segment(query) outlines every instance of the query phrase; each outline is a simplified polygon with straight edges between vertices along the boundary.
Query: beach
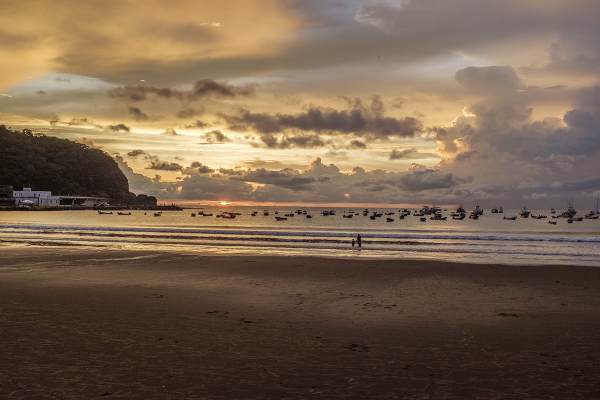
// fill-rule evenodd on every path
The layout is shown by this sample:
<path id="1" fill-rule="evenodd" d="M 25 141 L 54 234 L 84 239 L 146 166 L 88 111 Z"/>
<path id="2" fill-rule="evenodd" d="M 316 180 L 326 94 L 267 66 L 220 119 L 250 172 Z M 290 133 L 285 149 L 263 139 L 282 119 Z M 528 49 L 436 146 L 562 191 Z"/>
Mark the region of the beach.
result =
<path id="1" fill-rule="evenodd" d="M 45 246 L 0 247 L 0 398 L 284 399 L 600 399 L 600 269 L 592 267 L 473 264 L 434 261 L 343 259 L 316 257 L 207 256 L 164 251 L 144 251 Z"/>

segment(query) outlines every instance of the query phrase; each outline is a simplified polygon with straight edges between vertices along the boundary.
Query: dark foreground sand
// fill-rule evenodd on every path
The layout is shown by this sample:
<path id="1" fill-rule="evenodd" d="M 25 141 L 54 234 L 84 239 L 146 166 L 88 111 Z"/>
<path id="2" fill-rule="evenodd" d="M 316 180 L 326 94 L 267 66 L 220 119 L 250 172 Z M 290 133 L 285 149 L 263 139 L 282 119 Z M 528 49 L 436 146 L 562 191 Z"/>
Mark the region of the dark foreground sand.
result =
<path id="1" fill-rule="evenodd" d="M 99 398 L 184 399 L 584 399 L 600 399 L 600 269 L 571 267 L 518 267 L 407 261 L 352 261 L 310 258 L 206 257 L 170 254 L 106 251 L 101 253 L 78 249 L 32 248 L 21 250 L 0 249 L 0 398 L 27 398 L 88 399 Z"/>

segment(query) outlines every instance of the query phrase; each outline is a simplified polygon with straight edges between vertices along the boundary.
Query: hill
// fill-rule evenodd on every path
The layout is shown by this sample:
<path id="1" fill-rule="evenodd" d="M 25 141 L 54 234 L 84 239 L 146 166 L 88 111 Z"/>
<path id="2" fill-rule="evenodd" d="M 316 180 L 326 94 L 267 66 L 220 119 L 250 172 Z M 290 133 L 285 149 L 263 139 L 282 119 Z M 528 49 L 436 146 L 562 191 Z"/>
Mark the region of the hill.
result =
<path id="1" fill-rule="evenodd" d="M 156 198 L 130 193 L 127 179 L 114 160 L 104 151 L 64 139 L 35 134 L 28 130 L 20 132 L 12 131 L 0 124 L 0 185 L 10 185 L 18 189 L 27 186 L 39 190 L 49 190 L 58 195 L 80 195 L 108 197 L 115 202 L 131 204 L 153 200 L 155 205 Z"/>

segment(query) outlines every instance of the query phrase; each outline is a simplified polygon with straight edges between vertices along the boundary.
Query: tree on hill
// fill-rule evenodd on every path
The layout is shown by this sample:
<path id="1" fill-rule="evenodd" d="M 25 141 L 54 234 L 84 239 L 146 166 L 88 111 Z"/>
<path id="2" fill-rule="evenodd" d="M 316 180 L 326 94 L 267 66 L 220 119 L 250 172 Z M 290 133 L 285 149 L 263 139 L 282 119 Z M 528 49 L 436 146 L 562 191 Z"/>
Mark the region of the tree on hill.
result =
<path id="1" fill-rule="evenodd" d="M 135 194 L 129 192 L 129 185 L 127 179 L 113 158 L 103 151 L 89 146 L 64 139 L 35 134 L 26 129 L 21 132 L 12 131 L 0 124 L 0 185 L 10 185 L 17 189 L 24 187 L 31 187 L 35 190 L 49 190 L 56 194 L 65 195 L 80 195 L 108 197 L 114 201 L 124 203 L 135 204 L 137 199 Z M 140 196 L 140 201 L 150 202 L 157 200 L 150 196 Z"/>

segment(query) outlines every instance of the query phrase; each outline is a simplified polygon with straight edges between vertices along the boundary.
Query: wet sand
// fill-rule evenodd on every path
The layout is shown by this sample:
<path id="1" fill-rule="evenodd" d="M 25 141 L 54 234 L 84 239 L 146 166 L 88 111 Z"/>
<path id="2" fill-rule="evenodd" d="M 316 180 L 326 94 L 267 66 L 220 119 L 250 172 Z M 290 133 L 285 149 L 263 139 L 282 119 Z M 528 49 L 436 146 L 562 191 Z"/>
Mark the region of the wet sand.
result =
<path id="1" fill-rule="evenodd" d="M 0 248 L 0 398 L 255 399 L 600 399 L 600 269 L 580 267 L 528 267 L 457 264 L 427 261 L 385 261 L 271 257 L 208 257 L 162 253 L 84 250 L 76 248 L 29 248 L 20 249 Z"/>

